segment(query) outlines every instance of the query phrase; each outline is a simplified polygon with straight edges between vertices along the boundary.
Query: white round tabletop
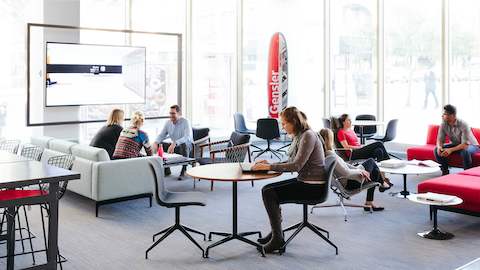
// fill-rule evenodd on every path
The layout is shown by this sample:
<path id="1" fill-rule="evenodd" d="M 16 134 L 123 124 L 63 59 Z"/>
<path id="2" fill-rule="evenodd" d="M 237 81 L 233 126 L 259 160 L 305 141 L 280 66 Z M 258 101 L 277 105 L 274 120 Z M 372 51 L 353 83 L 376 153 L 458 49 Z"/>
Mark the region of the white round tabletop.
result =
<path id="1" fill-rule="evenodd" d="M 386 173 L 396 174 L 409 175 L 417 175 L 430 174 L 440 172 L 440 167 L 432 167 L 407 164 L 407 165 L 397 168 L 390 168 L 379 166 L 380 171 Z"/>
<path id="2" fill-rule="evenodd" d="M 250 181 L 262 180 L 271 178 L 276 177 L 282 174 L 281 172 L 270 171 L 266 172 L 242 172 L 242 170 L 239 163 L 215 163 L 206 165 L 198 166 L 191 168 L 186 171 L 186 174 L 194 178 L 202 179 L 206 179 L 214 181 L 225 181 L 229 182 Z"/>
<path id="3" fill-rule="evenodd" d="M 411 194 L 406 197 L 411 201 L 417 203 L 428 205 L 445 206 L 449 206 L 458 205 L 464 202 L 463 201 L 461 198 L 455 196 L 455 197 L 452 201 L 444 203 L 435 201 L 430 201 L 426 200 L 418 199 L 417 194 Z"/>

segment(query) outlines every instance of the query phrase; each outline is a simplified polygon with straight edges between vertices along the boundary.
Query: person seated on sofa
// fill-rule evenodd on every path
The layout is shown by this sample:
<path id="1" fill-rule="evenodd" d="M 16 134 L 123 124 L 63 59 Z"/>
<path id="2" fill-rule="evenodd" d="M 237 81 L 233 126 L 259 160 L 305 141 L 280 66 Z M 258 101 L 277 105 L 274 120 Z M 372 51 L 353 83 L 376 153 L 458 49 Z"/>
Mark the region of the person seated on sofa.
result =
<path id="1" fill-rule="evenodd" d="M 377 141 L 370 144 L 362 145 L 360 144 L 359 139 L 355 133 L 352 129 L 352 122 L 348 114 L 344 114 L 339 117 L 340 128 L 337 133 L 337 139 L 344 149 L 351 149 L 353 152 L 346 152 L 347 156 L 351 155 L 351 160 L 373 158 L 378 161 L 386 160 L 390 158 L 382 142 Z"/>
<path id="2" fill-rule="evenodd" d="M 380 171 L 374 159 L 370 158 L 357 166 L 356 167 L 347 163 L 339 156 L 334 152 L 334 133 L 329 129 L 324 128 L 319 132 L 324 142 L 325 157 L 333 155 L 336 157 L 337 163 L 334 172 L 335 177 L 341 178 L 340 183 L 348 190 L 360 188 L 363 183 L 366 182 L 372 181 L 380 183 L 379 191 L 382 192 L 389 189 L 393 184 Z M 373 210 L 374 211 L 381 211 L 385 208 L 374 205 L 374 196 L 375 186 L 367 190 L 366 200 L 364 210 L 367 211 Z"/>
<path id="3" fill-rule="evenodd" d="M 117 142 L 121 132 L 123 129 L 122 125 L 124 120 L 124 111 L 120 109 L 113 109 L 110 113 L 108 117 L 106 125 L 101 128 L 93 138 L 91 142 L 90 141 L 90 146 L 101 148 L 105 149 L 109 155 L 110 159 L 112 159 L 115 148 Z"/>
<path id="4" fill-rule="evenodd" d="M 188 157 L 190 152 L 192 148 L 193 137 L 192 130 L 191 126 L 188 120 L 181 115 L 181 108 L 177 105 L 173 105 L 170 107 L 169 118 L 170 118 L 165 124 L 161 132 L 157 137 L 154 142 L 153 147 L 154 152 L 158 151 L 158 147 L 162 146 L 164 151 L 168 153 L 176 153 L 186 157 Z M 184 175 L 187 166 L 185 165 L 181 169 L 180 178 Z M 171 175 L 170 168 L 165 168 L 165 175 Z M 168 137 L 172 142 L 164 142 Z"/>
<path id="5" fill-rule="evenodd" d="M 475 137 L 474 137 L 470 128 L 466 122 L 456 117 L 456 108 L 452 105 L 448 104 L 443 107 L 442 122 L 438 132 L 437 141 L 437 145 L 434 151 L 435 159 L 441 164 L 442 174 L 444 175 L 449 174 L 448 158 L 452 153 L 457 152 L 460 154 L 463 159 L 464 169 L 468 169 L 472 167 L 472 154 L 480 150 L 478 143 Z M 445 144 L 446 135 L 450 139 L 450 143 Z"/>
<path id="6" fill-rule="evenodd" d="M 139 111 L 136 111 L 132 114 L 130 126 L 128 128 L 124 128 L 121 133 L 115 148 L 113 159 L 120 159 L 140 157 L 144 156 L 139 152 L 144 148 L 147 156 L 152 156 L 152 149 L 150 145 L 148 135 L 144 131 L 140 130 L 144 123 L 145 118 L 143 112 Z"/>

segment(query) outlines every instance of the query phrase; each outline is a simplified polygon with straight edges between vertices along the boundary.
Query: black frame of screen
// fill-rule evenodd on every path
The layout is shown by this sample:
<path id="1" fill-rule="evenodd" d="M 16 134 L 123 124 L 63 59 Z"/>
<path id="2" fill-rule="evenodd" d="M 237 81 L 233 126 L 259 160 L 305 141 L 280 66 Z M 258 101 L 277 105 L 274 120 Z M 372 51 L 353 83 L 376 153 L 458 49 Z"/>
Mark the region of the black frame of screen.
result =
<path id="1" fill-rule="evenodd" d="M 26 59 L 27 63 L 26 73 L 27 77 L 27 94 L 26 123 L 27 127 L 53 126 L 58 125 L 65 125 L 84 124 L 105 122 L 106 119 L 95 120 L 73 121 L 46 122 L 40 123 L 31 123 L 30 118 L 30 47 L 30 43 L 31 27 L 55 28 L 60 29 L 85 30 L 100 31 L 121 33 L 142 34 L 165 35 L 176 36 L 178 40 L 177 55 L 178 62 L 177 69 L 178 76 L 177 87 L 177 104 L 182 107 L 182 79 L 183 81 L 182 72 L 182 34 L 176 33 L 159 32 L 141 31 L 113 29 L 82 27 L 63 25 L 33 23 L 27 23 L 27 55 Z M 158 116 L 154 117 L 145 117 L 146 120 L 165 119 L 169 118 L 169 116 Z M 71 107 L 77 105 L 69 105 L 67 106 L 60 106 L 63 107 Z M 129 120 L 128 118 L 124 120 Z"/>

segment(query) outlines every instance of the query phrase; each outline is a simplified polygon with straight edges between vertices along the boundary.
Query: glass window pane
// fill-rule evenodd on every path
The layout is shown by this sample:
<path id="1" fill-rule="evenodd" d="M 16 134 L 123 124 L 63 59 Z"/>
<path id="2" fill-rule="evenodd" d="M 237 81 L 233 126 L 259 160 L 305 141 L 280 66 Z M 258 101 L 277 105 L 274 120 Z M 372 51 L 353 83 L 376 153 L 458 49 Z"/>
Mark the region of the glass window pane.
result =
<path id="1" fill-rule="evenodd" d="M 371 114 L 376 115 L 377 111 L 377 52 L 376 48 L 377 38 L 377 14 L 376 1 L 372 0 L 340 0 L 331 2 L 331 98 L 330 102 L 332 115 L 347 113 L 355 115 L 358 114 Z"/>
<path id="2" fill-rule="evenodd" d="M 449 97 L 450 103 L 457 107 L 459 117 L 465 120 L 473 127 L 480 127 L 480 106 L 477 105 L 480 98 L 480 37 L 479 33 L 480 25 L 480 19 L 478 15 L 480 11 L 480 2 L 472 0 L 460 0 L 450 5 L 450 38 L 451 42 L 450 77 L 450 88 Z"/>
<path id="3" fill-rule="evenodd" d="M 220 135 L 224 135 L 233 128 L 233 116 L 236 88 L 236 58 L 235 53 L 236 43 L 235 16 L 236 0 L 205 0 L 201 1 L 192 1 L 192 98 L 192 124 L 209 127 L 214 135 L 218 130 Z"/>
<path id="4" fill-rule="evenodd" d="M 399 126 L 396 140 L 405 143 L 423 144 L 426 138 L 427 124 L 440 123 L 441 95 L 442 91 L 441 82 L 442 75 L 441 70 L 441 1 L 433 0 L 416 1 L 410 0 L 390 0 L 385 2 L 385 73 L 384 108 L 386 120 L 399 118 Z"/>
<path id="5" fill-rule="evenodd" d="M 264 1 L 244 0 L 243 23 L 243 109 L 246 120 L 253 126 L 257 119 L 268 116 L 268 104 L 267 100 L 268 86 L 268 56 L 271 36 L 277 32 L 281 32 L 286 39 L 288 54 L 288 106 L 296 106 L 307 114 L 310 125 L 315 128 L 320 128 L 324 110 L 323 75 L 324 34 L 323 15 L 323 1 L 312 0 L 296 1 L 292 0 L 278 1 L 274 0 Z"/>

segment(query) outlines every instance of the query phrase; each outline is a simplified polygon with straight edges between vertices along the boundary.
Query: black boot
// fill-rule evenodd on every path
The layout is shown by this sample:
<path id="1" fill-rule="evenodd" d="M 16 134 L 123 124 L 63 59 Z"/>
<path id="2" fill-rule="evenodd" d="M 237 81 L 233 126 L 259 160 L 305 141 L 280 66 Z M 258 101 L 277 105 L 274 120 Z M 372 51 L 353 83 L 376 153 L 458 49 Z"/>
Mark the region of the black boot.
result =
<path id="1" fill-rule="evenodd" d="M 272 234 L 270 231 L 266 236 L 257 239 L 257 242 L 263 245 L 267 244 L 271 239 L 272 238 Z M 280 219 L 281 221 L 280 222 L 284 221 L 283 220 L 281 213 L 281 206 L 280 208 Z M 283 236 L 283 232 L 282 230 L 282 234 Z"/>
<path id="2" fill-rule="evenodd" d="M 271 190 L 267 190 L 263 195 L 264 204 L 268 214 L 272 230 L 271 234 L 271 238 L 269 242 L 263 246 L 265 253 L 273 253 L 277 251 L 282 254 L 284 251 L 283 245 L 285 244 L 281 224 L 282 220 L 281 219 L 281 212 L 278 200 L 275 191 Z"/>

